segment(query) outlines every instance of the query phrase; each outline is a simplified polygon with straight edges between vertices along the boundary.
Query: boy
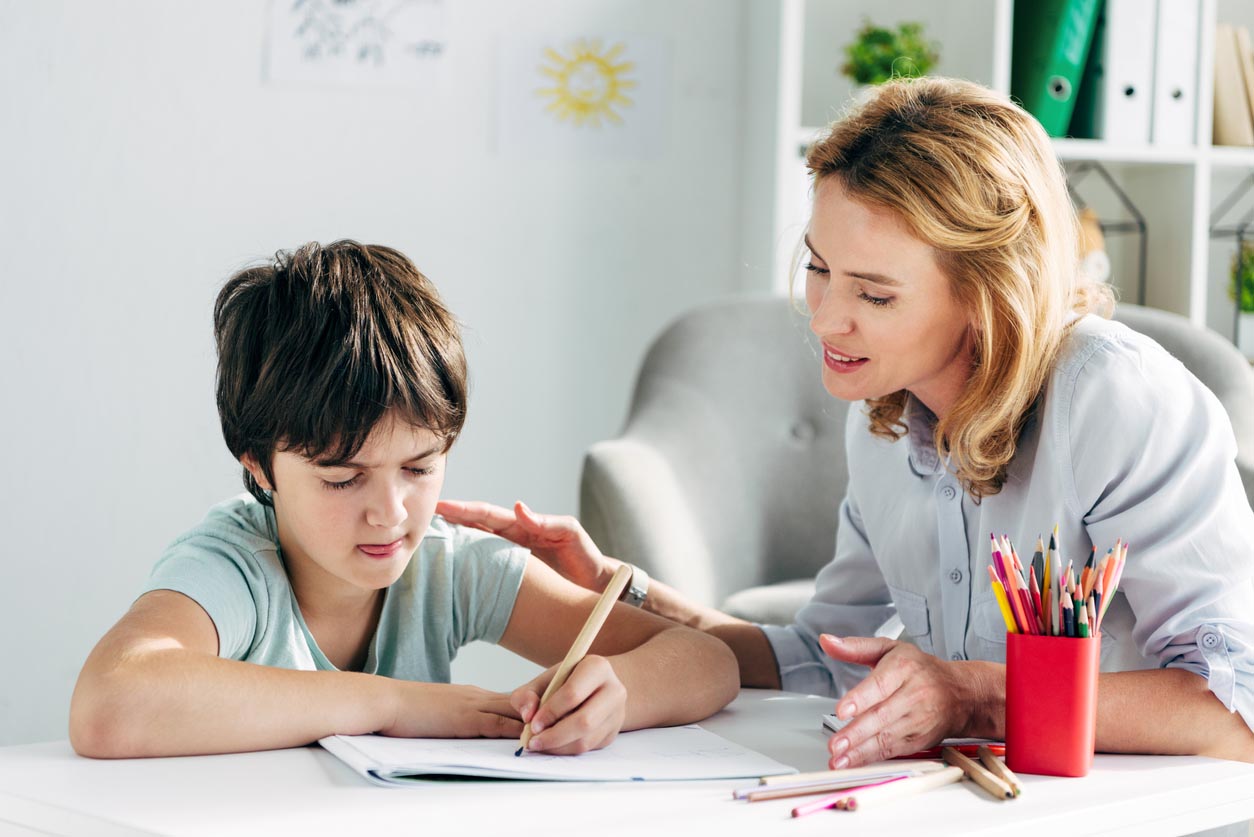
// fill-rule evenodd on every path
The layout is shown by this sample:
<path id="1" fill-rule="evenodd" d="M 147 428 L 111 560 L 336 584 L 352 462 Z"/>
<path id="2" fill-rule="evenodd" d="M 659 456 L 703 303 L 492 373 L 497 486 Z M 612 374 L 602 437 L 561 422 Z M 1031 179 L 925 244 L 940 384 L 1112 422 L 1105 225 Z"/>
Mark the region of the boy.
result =
<path id="1" fill-rule="evenodd" d="M 532 724 L 531 750 L 568 755 L 606 746 L 621 729 L 692 722 L 716 712 L 737 693 L 736 661 L 726 646 L 708 636 L 619 603 L 586 657 L 540 712 L 537 699 L 555 670 L 551 668 L 509 696 L 449 682 L 449 663 L 460 646 L 476 639 L 497 643 L 544 666 L 560 662 L 596 600 L 508 541 L 433 517 L 449 449 L 463 425 L 466 406 L 465 363 L 458 328 L 428 280 L 397 250 L 342 241 L 324 247 L 314 243 L 233 276 L 220 292 L 214 311 L 218 358 L 217 400 L 225 441 L 242 464 L 248 493 L 214 507 L 198 526 L 172 544 L 155 567 L 144 593 L 92 651 L 80 675 L 71 704 L 70 739 L 78 754 L 95 757 L 164 756 L 243 751 L 302 745 L 331 734 L 377 733 L 413 737 L 519 737 L 524 722 Z"/>

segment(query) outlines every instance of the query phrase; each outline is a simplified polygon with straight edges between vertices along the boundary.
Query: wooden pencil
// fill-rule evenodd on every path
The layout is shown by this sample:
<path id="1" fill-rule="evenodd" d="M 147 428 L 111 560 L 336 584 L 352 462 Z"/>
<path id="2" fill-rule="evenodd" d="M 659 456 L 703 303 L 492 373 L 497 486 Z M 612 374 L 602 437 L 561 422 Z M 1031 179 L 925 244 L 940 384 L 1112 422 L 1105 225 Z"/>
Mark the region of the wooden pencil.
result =
<path id="1" fill-rule="evenodd" d="M 1005 765 L 1004 761 L 998 758 L 987 745 L 980 745 L 978 753 L 980 760 L 992 773 L 997 775 L 1010 786 L 1016 797 L 1022 793 L 1023 785 L 1018 776 Z"/>
<path id="2" fill-rule="evenodd" d="M 883 804 L 901 798 L 930 790 L 960 781 L 965 774 L 961 767 L 950 766 L 923 776 L 896 781 L 890 784 L 861 791 L 851 795 L 845 801 L 844 810 L 857 811 Z"/>
<path id="3" fill-rule="evenodd" d="M 632 574 L 631 566 L 624 563 L 617 570 L 600 596 L 567 654 L 543 693 L 537 711 L 544 706 L 553 693 L 560 689 L 573 669 L 585 656 L 612 609 L 614 604 L 622 593 Z M 520 741 L 520 746 L 514 755 L 520 756 L 526 749 L 533 735 L 530 723 L 524 726 Z"/>
<path id="4" fill-rule="evenodd" d="M 1015 794 L 1011 786 L 980 763 L 959 752 L 950 746 L 942 749 L 942 757 L 947 764 L 961 768 L 966 776 L 995 798 L 1001 800 L 1014 798 Z"/>
<path id="5" fill-rule="evenodd" d="M 775 775 L 759 778 L 759 784 L 765 786 L 797 784 L 819 781 L 838 781 L 844 779 L 865 777 L 888 773 L 918 772 L 922 773 L 933 772 L 943 769 L 945 765 L 938 761 L 919 759 L 915 760 L 896 760 L 858 767 L 785 775 Z"/>

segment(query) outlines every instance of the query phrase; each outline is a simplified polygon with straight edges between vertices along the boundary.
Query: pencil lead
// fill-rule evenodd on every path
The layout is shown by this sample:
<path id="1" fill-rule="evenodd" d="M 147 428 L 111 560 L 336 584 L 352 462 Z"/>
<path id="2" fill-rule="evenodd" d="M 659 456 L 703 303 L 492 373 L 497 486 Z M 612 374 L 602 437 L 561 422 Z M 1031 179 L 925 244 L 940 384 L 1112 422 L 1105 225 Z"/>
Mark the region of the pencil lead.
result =
<path id="1" fill-rule="evenodd" d="M 515 752 L 514 755 L 516 757 L 520 757 L 523 751 L 523 747 L 520 746 Z"/>

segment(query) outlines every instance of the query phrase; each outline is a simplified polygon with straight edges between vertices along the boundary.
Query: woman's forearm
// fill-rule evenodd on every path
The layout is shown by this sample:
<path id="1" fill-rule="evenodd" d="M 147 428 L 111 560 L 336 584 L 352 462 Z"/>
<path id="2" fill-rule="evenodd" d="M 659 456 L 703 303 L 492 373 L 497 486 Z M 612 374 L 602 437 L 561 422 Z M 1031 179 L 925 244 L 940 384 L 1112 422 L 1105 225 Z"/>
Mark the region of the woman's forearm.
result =
<path id="1" fill-rule="evenodd" d="M 1126 753 L 1190 754 L 1254 762 L 1254 734 L 1239 714 L 1230 712 L 1210 690 L 1204 678 L 1185 669 L 1165 669 L 1102 674 L 1099 679 L 1099 689 L 1096 748 L 1099 752 Z"/>
<path id="2" fill-rule="evenodd" d="M 726 644 L 736 657 L 742 687 L 780 689 L 781 681 L 775 655 L 764 633 L 758 626 L 709 607 L 693 602 L 668 585 L 651 578 L 645 609 L 665 618 L 710 634 Z"/>
<path id="3" fill-rule="evenodd" d="M 1198 755 L 1254 762 L 1254 734 L 1239 714 L 1229 712 L 1209 689 L 1204 678 L 1185 670 L 1171 668 L 1103 674 L 1099 676 L 1096 739 L 1097 752 L 1120 753 Z M 1005 667 L 995 663 L 955 663 L 964 670 L 961 679 L 969 690 L 965 698 L 967 705 L 977 707 L 954 734 L 1004 739 Z"/>

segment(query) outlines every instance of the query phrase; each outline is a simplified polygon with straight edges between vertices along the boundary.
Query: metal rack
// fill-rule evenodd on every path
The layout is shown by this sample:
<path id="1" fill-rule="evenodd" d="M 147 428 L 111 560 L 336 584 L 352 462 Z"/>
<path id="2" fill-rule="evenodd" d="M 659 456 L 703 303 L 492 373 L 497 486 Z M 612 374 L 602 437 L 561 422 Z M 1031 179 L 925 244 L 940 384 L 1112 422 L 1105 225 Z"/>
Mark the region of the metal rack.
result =
<path id="1" fill-rule="evenodd" d="M 1254 173 L 1251 173 L 1234 188 L 1216 208 L 1210 217 L 1209 232 L 1211 239 L 1222 238 L 1230 235 L 1235 237 L 1237 249 L 1237 272 L 1238 282 L 1244 271 L 1246 255 L 1245 243 L 1248 231 L 1254 226 L 1254 206 L 1238 222 L 1231 226 L 1223 226 L 1225 218 L 1254 187 Z M 1240 322 L 1242 289 L 1238 284 L 1235 288 L 1233 312 L 1233 343 L 1240 346 Z"/>
<path id="2" fill-rule="evenodd" d="M 1075 189 L 1089 172 L 1094 172 L 1103 180 L 1132 220 L 1116 221 L 1098 220 L 1103 235 L 1113 234 L 1136 233 L 1138 238 L 1137 304 L 1144 305 L 1146 300 L 1147 270 L 1147 227 L 1144 217 L 1134 203 L 1120 187 L 1104 166 L 1094 161 L 1083 161 L 1067 170 L 1067 189 L 1078 210 L 1083 210 L 1088 205 Z"/>

